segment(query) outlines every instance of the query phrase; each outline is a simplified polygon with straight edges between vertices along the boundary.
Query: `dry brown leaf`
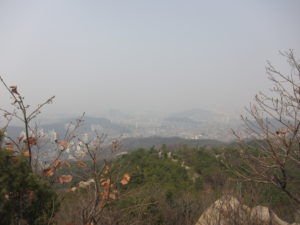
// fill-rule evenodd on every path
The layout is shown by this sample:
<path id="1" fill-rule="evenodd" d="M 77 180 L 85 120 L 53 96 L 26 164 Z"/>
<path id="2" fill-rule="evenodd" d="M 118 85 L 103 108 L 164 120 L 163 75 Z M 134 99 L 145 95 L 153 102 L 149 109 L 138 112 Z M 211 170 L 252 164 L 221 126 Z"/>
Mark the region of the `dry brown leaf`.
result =
<path id="1" fill-rule="evenodd" d="M 66 161 L 64 161 L 63 164 L 68 167 L 71 167 L 70 163 Z"/>
<path id="2" fill-rule="evenodd" d="M 44 169 L 43 172 L 46 176 L 53 176 L 54 174 L 54 169 L 49 167 L 49 168 Z"/>
<path id="3" fill-rule="evenodd" d="M 116 189 L 111 192 L 118 194 L 120 191 Z"/>
<path id="4" fill-rule="evenodd" d="M 62 162 L 58 160 L 56 160 L 54 164 L 54 168 L 57 169 L 58 169 L 62 166 L 61 165 Z"/>
<path id="5" fill-rule="evenodd" d="M 284 135 L 290 132 L 287 130 L 277 130 L 276 133 L 277 135 L 282 134 Z"/>
<path id="6" fill-rule="evenodd" d="M 69 144 L 67 141 L 60 141 L 56 143 L 59 143 L 57 144 L 63 147 L 64 149 L 68 149 L 67 148 Z"/>
<path id="7" fill-rule="evenodd" d="M 77 119 L 76 122 L 79 124 L 84 122 L 85 121 L 81 119 Z"/>
<path id="8" fill-rule="evenodd" d="M 37 143 L 37 139 L 34 137 L 29 137 L 28 139 L 24 140 L 25 143 L 29 143 L 31 145 L 36 145 Z"/>
<path id="9" fill-rule="evenodd" d="M 29 157 L 30 156 L 29 151 L 26 151 L 22 153 L 24 157 Z"/>
<path id="10" fill-rule="evenodd" d="M 114 200 L 118 198 L 117 197 L 116 194 L 112 193 L 111 194 L 110 192 L 109 197 Z"/>
<path id="11" fill-rule="evenodd" d="M 101 178 L 100 181 L 102 187 L 105 188 L 110 188 L 111 184 L 111 183 L 110 179 L 107 179 Z"/>
<path id="12" fill-rule="evenodd" d="M 62 183 L 66 183 L 71 182 L 73 177 L 70 175 L 62 175 L 59 177 L 59 181 L 62 185 Z"/>
<path id="13" fill-rule="evenodd" d="M 117 151 L 117 150 L 121 145 L 119 141 L 118 140 L 114 140 L 113 142 L 112 140 L 112 150 L 110 151 L 115 152 Z"/>
<path id="14" fill-rule="evenodd" d="M 78 161 L 76 162 L 77 166 L 81 167 L 85 167 L 86 165 L 87 164 L 82 161 Z"/>
<path id="15" fill-rule="evenodd" d="M 103 201 L 102 203 L 101 201 L 100 208 L 104 208 L 107 204 L 107 201 Z"/>
<path id="16" fill-rule="evenodd" d="M 112 146 L 115 148 L 117 148 L 121 146 L 120 142 L 118 140 L 114 140 L 113 142 L 112 140 Z"/>
<path id="17" fill-rule="evenodd" d="M 124 174 L 120 182 L 123 186 L 124 185 L 128 184 L 128 183 L 130 180 L 130 175 L 126 173 L 127 174 Z"/>
<path id="18" fill-rule="evenodd" d="M 109 192 L 107 191 L 102 191 L 101 193 L 100 191 L 100 195 L 101 199 L 103 199 L 104 200 L 109 198 Z"/>
<path id="19" fill-rule="evenodd" d="M 18 139 L 19 143 L 24 139 L 24 136 L 20 136 Z"/>
<path id="20" fill-rule="evenodd" d="M 11 90 L 12 93 L 19 94 L 17 91 L 17 86 L 10 86 Z"/>

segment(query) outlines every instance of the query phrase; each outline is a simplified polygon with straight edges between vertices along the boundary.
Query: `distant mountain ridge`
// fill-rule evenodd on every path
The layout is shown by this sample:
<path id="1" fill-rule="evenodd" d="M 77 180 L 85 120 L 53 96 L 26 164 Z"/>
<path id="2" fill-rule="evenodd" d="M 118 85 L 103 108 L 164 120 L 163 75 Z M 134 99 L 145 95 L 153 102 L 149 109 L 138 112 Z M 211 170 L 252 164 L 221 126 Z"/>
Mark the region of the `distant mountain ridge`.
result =
<path id="1" fill-rule="evenodd" d="M 126 138 L 122 140 L 122 146 L 121 150 L 124 151 L 133 151 L 139 148 L 143 148 L 148 149 L 152 147 L 154 147 L 157 149 L 161 148 L 161 146 L 165 144 L 166 145 L 170 148 L 174 147 L 183 146 L 185 145 L 191 147 L 218 147 L 227 145 L 226 143 L 221 141 L 208 139 L 194 140 L 190 139 L 186 139 L 178 137 L 166 137 L 152 136 L 154 137 L 138 138 Z"/>
<path id="2" fill-rule="evenodd" d="M 199 109 L 193 109 L 176 113 L 166 114 L 166 115 L 135 113 L 123 113 L 118 110 L 110 110 L 111 114 L 106 114 L 106 116 L 93 117 L 91 116 L 85 116 L 83 125 L 79 129 L 79 133 L 94 133 L 95 129 L 99 133 L 108 135 L 113 138 L 120 136 L 126 137 L 150 137 L 154 136 L 169 137 L 180 137 L 186 139 L 216 139 L 224 141 L 230 141 L 233 137 L 230 132 L 230 128 L 237 128 L 237 123 L 228 123 L 224 115 L 214 113 L 207 110 Z M 76 122 L 76 118 L 65 119 L 65 118 L 61 120 L 57 119 L 51 123 L 51 119 L 38 127 L 44 130 L 45 132 L 54 130 L 58 135 L 59 139 L 63 137 L 66 131 L 67 124 Z M 14 137 L 18 137 L 23 129 L 20 127 L 12 126 L 7 129 L 9 136 Z"/>
<path id="3" fill-rule="evenodd" d="M 84 117 L 84 121 L 82 125 L 79 129 L 80 129 L 80 132 L 85 133 L 91 132 L 93 127 L 99 131 L 105 133 L 105 134 L 118 135 L 125 133 L 130 133 L 131 131 L 127 127 L 117 124 L 113 123 L 108 119 L 101 117 Z M 53 130 L 57 133 L 59 137 L 63 137 L 67 129 L 68 124 L 72 123 L 75 124 L 77 119 L 74 118 L 70 119 L 64 119 L 58 122 L 42 125 L 38 128 L 42 129 L 47 132 L 47 131 L 51 131 Z M 8 135 L 14 137 L 18 137 L 23 130 L 24 130 L 23 127 L 15 126 L 9 126 L 7 130 Z"/>

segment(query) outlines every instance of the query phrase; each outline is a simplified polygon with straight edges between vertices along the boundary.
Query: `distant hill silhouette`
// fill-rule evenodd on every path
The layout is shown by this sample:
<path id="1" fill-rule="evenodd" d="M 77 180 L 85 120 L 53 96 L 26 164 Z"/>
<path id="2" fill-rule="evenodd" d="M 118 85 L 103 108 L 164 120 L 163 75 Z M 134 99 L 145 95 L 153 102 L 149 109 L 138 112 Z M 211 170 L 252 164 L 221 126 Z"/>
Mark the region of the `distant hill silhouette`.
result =
<path id="1" fill-rule="evenodd" d="M 126 138 L 122 140 L 122 146 L 121 150 L 124 151 L 129 151 L 127 152 L 133 151 L 139 148 L 143 148 L 148 149 L 154 146 L 157 150 L 158 149 L 164 144 L 171 148 L 186 145 L 190 147 L 203 147 L 207 146 L 212 147 L 217 147 L 226 145 L 226 143 L 217 140 L 205 139 L 194 140 L 190 139 L 186 139 L 178 137 L 164 137 L 152 136 L 154 137 L 140 138 Z"/>
<path id="2" fill-rule="evenodd" d="M 91 132 L 92 127 L 93 127 L 99 131 L 100 133 L 104 133 L 110 135 L 115 134 L 120 135 L 124 133 L 130 133 L 131 131 L 127 128 L 124 126 L 117 124 L 113 123 L 109 120 L 105 118 L 99 117 L 86 117 L 85 116 L 83 125 L 80 128 L 80 132 L 83 133 L 87 132 Z M 65 134 L 67 125 L 72 122 L 74 124 L 76 120 L 75 118 L 72 118 L 68 119 L 64 119 L 60 121 L 53 123 L 43 125 L 39 126 L 39 128 L 44 130 L 45 131 L 49 131 L 53 130 L 57 132 L 58 136 L 61 137 Z M 21 127 L 17 126 L 9 126 L 7 130 L 8 135 L 12 137 L 18 137 L 22 131 L 23 130 L 25 130 Z"/>

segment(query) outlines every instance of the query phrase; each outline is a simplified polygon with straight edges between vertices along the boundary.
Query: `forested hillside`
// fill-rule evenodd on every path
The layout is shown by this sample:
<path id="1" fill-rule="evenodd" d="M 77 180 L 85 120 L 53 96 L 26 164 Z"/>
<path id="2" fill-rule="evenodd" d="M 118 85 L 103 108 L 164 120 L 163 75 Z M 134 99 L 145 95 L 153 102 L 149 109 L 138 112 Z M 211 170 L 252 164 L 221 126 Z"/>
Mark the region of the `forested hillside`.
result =
<path id="1" fill-rule="evenodd" d="M 241 182 L 230 171 L 223 162 L 222 155 L 233 156 L 232 160 L 236 161 L 235 155 L 238 150 L 233 148 L 214 148 L 210 150 L 203 149 L 187 148 L 187 147 L 170 152 L 165 144 L 161 149 L 139 149 L 112 161 L 114 170 L 112 173 L 112 179 L 116 179 L 121 172 L 129 173 L 131 178 L 129 184 L 125 187 L 121 188 L 118 199 L 110 203 L 104 210 L 108 217 L 103 216 L 101 224 L 147 224 L 195 224 L 202 213 L 211 203 L 223 195 L 228 194 L 236 196 L 244 203 L 248 205 L 262 205 L 270 207 L 281 217 L 289 221 L 293 221 L 295 210 L 295 205 L 289 199 L 289 198 L 278 190 L 265 185 L 259 185 Z M 78 201 L 78 195 L 84 195 L 85 191 L 92 187 L 86 187 L 69 193 L 64 201 L 60 210 L 55 217 L 63 223 L 68 223 L 69 218 L 75 218 L 72 223 L 79 224 L 75 222 L 81 220 L 80 207 L 84 198 L 80 197 L 80 201 Z M 73 183 L 74 187 L 79 184 Z"/>

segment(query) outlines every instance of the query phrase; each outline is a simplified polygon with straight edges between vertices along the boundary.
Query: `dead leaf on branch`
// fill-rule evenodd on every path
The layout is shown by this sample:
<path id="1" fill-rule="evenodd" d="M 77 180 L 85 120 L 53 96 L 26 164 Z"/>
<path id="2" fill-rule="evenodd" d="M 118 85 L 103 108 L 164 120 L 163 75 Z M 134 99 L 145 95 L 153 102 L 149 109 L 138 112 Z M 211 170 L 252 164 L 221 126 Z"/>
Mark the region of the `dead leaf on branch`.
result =
<path id="1" fill-rule="evenodd" d="M 56 160 L 54 164 L 54 167 L 55 169 L 59 169 L 61 166 L 62 162 L 58 160 Z"/>
<path id="2" fill-rule="evenodd" d="M 29 151 L 25 151 L 22 153 L 24 157 L 30 157 Z"/>
<path id="3" fill-rule="evenodd" d="M 290 132 L 287 130 L 277 130 L 276 133 L 277 135 L 281 134 L 284 135 Z"/>
<path id="4" fill-rule="evenodd" d="M 61 184 L 71 182 L 73 177 L 70 175 L 62 175 L 59 177 L 59 181 Z"/>
<path id="5" fill-rule="evenodd" d="M 85 167 L 86 165 L 87 164 L 82 161 L 78 161 L 76 162 L 77 166 L 81 167 Z"/>
<path id="6" fill-rule="evenodd" d="M 99 195 L 103 198 L 101 199 L 107 199 L 109 196 L 109 192 L 107 191 L 103 191 L 99 193 L 101 194 Z"/>
<path id="7" fill-rule="evenodd" d="M 24 136 L 20 136 L 18 139 L 19 143 L 24 139 Z"/>
<path id="8" fill-rule="evenodd" d="M 80 124 L 84 122 L 84 120 L 80 119 L 78 119 L 76 120 L 77 124 Z"/>
<path id="9" fill-rule="evenodd" d="M 19 95 L 18 91 L 17 90 L 17 86 L 13 86 L 15 85 L 11 86 L 10 86 L 12 94 L 13 93 Z"/>
<path id="10" fill-rule="evenodd" d="M 107 188 L 107 189 L 111 187 L 112 183 L 111 185 L 111 181 L 108 177 L 108 179 L 101 178 L 100 181 L 100 183 L 103 188 Z"/>
<path id="11" fill-rule="evenodd" d="M 130 175 L 126 173 L 127 174 L 124 174 L 120 182 L 122 185 L 125 185 L 129 183 L 130 179 Z"/>
<path id="12" fill-rule="evenodd" d="M 66 161 L 64 161 L 63 164 L 68 167 L 71 167 L 70 163 Z"/>
<path id="13" fill-rule="evenodd" d="M 58 145 L 63 147 L 64 149 L 64 150 L 68 148 L 69 143 L 66 141 L 58 141 L 57 143 Z"/>
<path id="14" fill-rule="evenodd" d="M 37 143 L 37 139 L 34 137 L 29 137 L 28 139 L 24 140 L 25 143 L 29 143 L 31 145 L 36 145 Z"/>
<path id="15" fill-rule="evenodd" d="M 116 194 L 112 193 L 111 194 L 110 192 L 109 197 L 114 200 L 118 198 L 117 197 Z"/>
<path id="16" fill-rule="evenodd" d="M 54 175 L 54 169 L 49 167 L 49 168 L 44 169 L 43 172 L 46 176 L 50 176 L 49 177 Z"/>
<path id="17" fill-rule="evenodd" d="M 103 201 L 102 203 L 101 201 L 100 208 L 104 208 L 107 204 L 107 201 Z"/>
<path id="18" fill-rule="evenodd" d="M 121 144 L 118 140 L 114 140 L 113 142 L 112 140 L 112 152 L 116 152 L 117 150 L 121 145 Z"/>

